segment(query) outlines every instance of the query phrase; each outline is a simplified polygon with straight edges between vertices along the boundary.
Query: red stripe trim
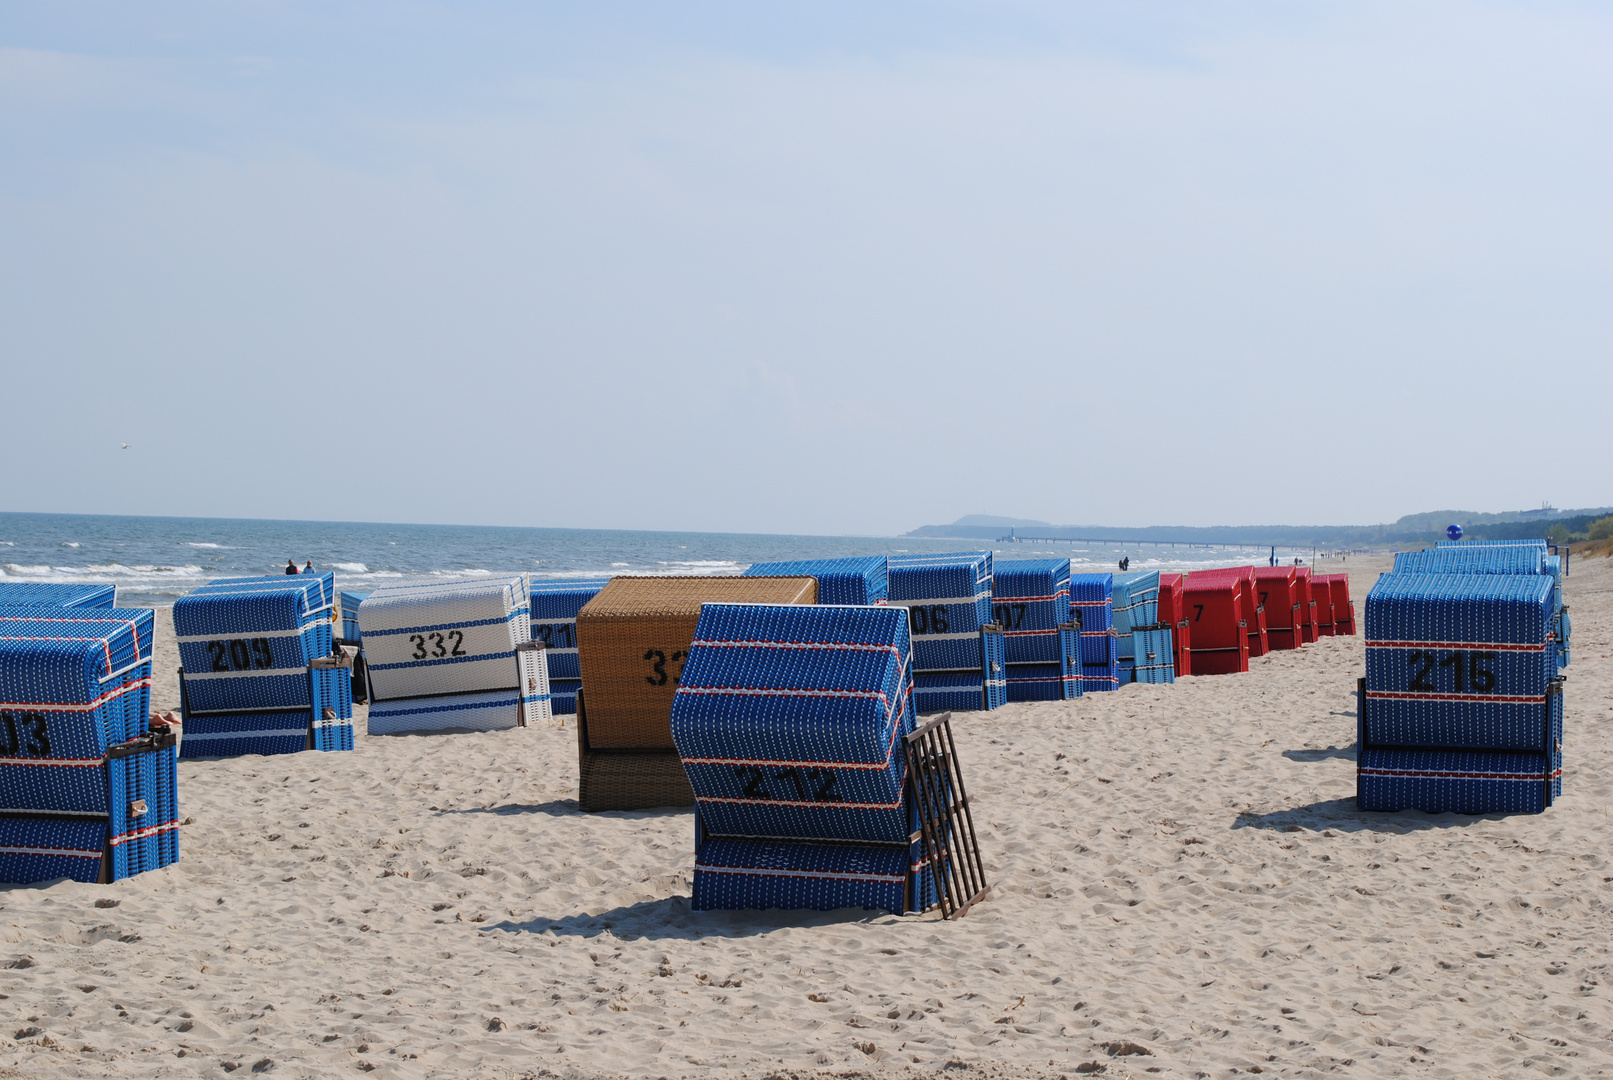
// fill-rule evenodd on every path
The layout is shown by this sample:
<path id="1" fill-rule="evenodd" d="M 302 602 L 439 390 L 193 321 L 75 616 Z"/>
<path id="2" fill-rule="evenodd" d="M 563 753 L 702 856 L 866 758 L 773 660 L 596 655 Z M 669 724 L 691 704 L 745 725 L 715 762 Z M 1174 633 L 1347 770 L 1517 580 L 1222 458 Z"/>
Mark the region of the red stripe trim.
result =
<path id="1" fill-rule="evenodd" d="M 1546 702 L 1546 695 L 1514 695 L 1438 693 L 1421 693 L 1378 691 L 1368 690 L 1367 699 L 1475 702 L 1485 702 L 1509 704 L 1538 704 Z"/>
<path id="2" fill-rule="evenodd" d="M 116 689 L 105 692 L 91 702 L 84 703 L 34 702 L 0 702 L 0 708 L 33 710 L 48 712 L 89 712 L 133 689 L 137 689 L 151 686 L 151 678 L 147 676 L 124 684 Z"/>
<path id="3" fill-rule="evenodd" d="M 1535 643 L 1496 643 L 1405 641 L 1370 640 L 1365 643 L 1367 648 L 1402 648 L 1495 651 L 1544 651 L 1548 646 L 1549 642 Z"/>
<path id="4" fill-rule="evenodd" d="M 1017 602 L 1044 602 L 1056 600 L 1062 597 L 1069 597 L 1068 590 L 1062 590 L 1054 594 L 1033 596 L 993 596 L 994 603 Z"/>
<path id="5" fill-rule="evenodd" d="M 40 766 L 82 768 L 95 768 L 103 764 L 104 759 L 100 758 L 77 759 L 31 758 L 0 758 L 0 766 Z"/>
<path id="6" fill-rule="evenodd" d="M 1361 775 L 1402 778 L 1423 778 L 1528 781 L 1538 782 L 1561 777 L 1561 769 L 1545 773 L 1488 772 L 1370 768 L 1361 768 Z"/>
<path id="7" fill-rule="evenodd" d="M 707 803 L 715 803 L 760 806 L 777 806 L 803 808 L 862 809 L 895 809 L 902 805 L 900 800 L 889 803 L 865 802 L 834 802 L 807 800 L 768 799 L 762 800 L 738 797 L 700 796 L 697 801 Z"/>
<path id="8" fill-rule="evenodd" d="M 144 838 L 179 828 L 179 822 L 170 822 L 164 824 L 128 832 L 112 838 L 110 842 L 114 846 L 129 841 Z"/>

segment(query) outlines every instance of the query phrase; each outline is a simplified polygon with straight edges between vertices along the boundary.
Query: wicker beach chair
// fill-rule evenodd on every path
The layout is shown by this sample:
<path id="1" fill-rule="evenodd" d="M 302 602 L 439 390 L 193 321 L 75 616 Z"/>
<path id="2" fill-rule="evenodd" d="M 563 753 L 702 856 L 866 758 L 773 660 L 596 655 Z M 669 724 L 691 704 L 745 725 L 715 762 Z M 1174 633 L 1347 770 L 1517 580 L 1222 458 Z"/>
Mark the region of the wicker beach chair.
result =
<path id="1" fill-rule="evenodd" d="M 889 557 L 887 561 L 888 603 L 908 610 L 918 708 L 921 714 L 949 711 L 992 710 L 1007 702 L 1006 641 L 1000 626 L 992 620 L 993 558 L 988 551 Z"/>
<path id="2" fill-rule="evenodd" d="M 184 733 L 179 752 L 184 758 L 293 753 L 308 749 L 351 749 L 353 653 L 334 648 L 333 624 L 338 615 L 332 574 L 218 579 L 177 600 L 172 613 L 181 657 L 180 686 Z"/>
<path id="3" fill-rule="evenodd" d="M 905 611 L 886 607 L 705 604 L 673 706 L 670 728 L 698 804 L 693 908 L 829 909 L 860 906 L 902 913 L 942 903 L 957 909 L 973 902 L 985 886 L 972 829 L 930 836 L 918 793 L 926 793 L 959 818 L 967 811 L 960 774 L 954 769 L 942 778 L 921 764 L 930 781 L 917 784 L 910 740 L 919 733 L 913 709 L 910 640 Z M 957 886 L 952 875 L 964 871 L 972 884 Z"/>
<path id="4" fill-rule="evenodd" d="M 1113 619 L 1113 575 L 1109 573 L 1072 573 L 1070 581 L 1072 618 L 1078 616 L 1081 626 L 1082 687 L 1084 693 L 1116 690 L 1119 685 L 1118 646 Z"/>
<path id="5" fill-rule="evenodd" d="M 150 610 L 12 606 L 0 608 L 0 761 L 0 882 L 27 883 L 63 878 L 90 883 L 115 881 L 178 861 L 177 769 L 173 735 L 148 732 L 153 614 Z"/>
<path id="6" fill-rule="evenodd" d="M 0 583 L 0 606 L 54 606 L 72 608 L 106 609 L 115 607 L 115 586 L 108 584 L 43 583 L 7 581 Z"/>
<path id="7" fill-rule="evenodd" d="M 810 577 L 620 577 L 613 579 L 577 613 L 576 627 L 582 688 L 578 695 L 579 807 L 585 812 L 693 805 L 693 795 L 678 758 L 670 727 L 673 702 L 704 603 L 811 605 L 816 601 L 816 581 Z"/>
<path id="8" fill-rule="evenodd" d="M 1471 813 L 1538 813 L 1561 796 L 1564 699 L 1552 636 L 1552 582 L 1549 576 L 1396 572 L 1382 576 L 1366 597 L 1366 674 L 1358 683 L 1357 801 L 1360 809 Z"/>
<path id="9" fill-rule="evenodd" d="M 887 559 L 883 556 L 755 563 L 745 571 L 745 576 L 811 576 L 818 582 L 818 604 L 866 605 L 884 603 L 888 596 L 888 578 Z"/>
<path id="10" fill-rule="evenodd" d="M 507 578 L 477 578 L 388 586 L 375 591 L 361 603 L 358 614 L 368 659 L 372 700 L 367 717 L 370 735 L 510 729 L 546 719 L 551 715 L 547 660 L 542 642 L 531 642 L 528 582 L 521 575 Z"/>
<path id="11" fill-rule="evenodd" d="M 1191 633 L 1190 664 L 1193 675 L 1240 673 L 1248 671 L 1249 641 L 1244 614 L 1246 609 L 1242 578 L 1234 575 L 1195 572 L 1187 575 L 1183 583 L 1183 604 Z"/>
<path id="12" fill-rule="evenodd" d="M 1288 650 L 1300 648 L 1303 643 L 1303 631 L 1300 619 L 1300 606 L 1297 568 L 1290 566 L 1258 567 L 1254 569 L 1254 588 L 1266 623 L 1267 643 L 1270 650 Z"/>

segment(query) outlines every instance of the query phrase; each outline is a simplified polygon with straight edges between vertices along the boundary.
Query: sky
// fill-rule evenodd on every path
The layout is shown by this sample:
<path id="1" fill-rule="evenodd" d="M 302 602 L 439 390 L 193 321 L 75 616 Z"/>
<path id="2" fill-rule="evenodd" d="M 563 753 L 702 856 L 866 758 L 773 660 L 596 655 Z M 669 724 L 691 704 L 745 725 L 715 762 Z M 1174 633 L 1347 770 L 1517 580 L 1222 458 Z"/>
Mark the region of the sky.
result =
<path id="1" fill-rule="evenodd" d="M 1607 415 L 1613 396 L 1613 9 L 1593 3 L 964 3 L 221 3 L 0 3 L 0 389 L 5 405 L 0 510 L 830 534 L 889 534 L 978 512 L 1084 525 L 1366 524 L 1445 507 L 1480 511 L 1613 505 Z"/>

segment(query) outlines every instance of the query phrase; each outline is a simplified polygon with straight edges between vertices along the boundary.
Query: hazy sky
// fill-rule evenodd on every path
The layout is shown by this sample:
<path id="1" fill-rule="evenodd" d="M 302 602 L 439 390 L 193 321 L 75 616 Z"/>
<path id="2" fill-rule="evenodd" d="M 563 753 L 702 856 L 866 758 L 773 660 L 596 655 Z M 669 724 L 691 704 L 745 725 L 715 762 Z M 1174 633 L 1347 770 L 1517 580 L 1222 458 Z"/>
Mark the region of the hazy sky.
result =
<path id="1" fill-rule="evenodd" d="M 1366 523 L 1417 511 L 1613 504 L 1609 411 L 1613 398 L 1613 14 L 1602 4 L 1316 3 L 217 3 L 0 4 L 0 509 L 776 532 L 885 533 L 978 512 L 1098 524 Z"/>

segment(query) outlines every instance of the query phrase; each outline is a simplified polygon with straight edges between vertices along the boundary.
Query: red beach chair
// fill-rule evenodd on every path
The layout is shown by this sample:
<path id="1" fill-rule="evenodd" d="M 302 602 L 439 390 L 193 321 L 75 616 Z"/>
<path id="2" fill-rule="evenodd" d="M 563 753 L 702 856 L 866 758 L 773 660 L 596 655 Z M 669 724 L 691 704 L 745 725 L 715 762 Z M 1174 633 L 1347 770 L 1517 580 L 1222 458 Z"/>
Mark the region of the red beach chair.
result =
<path id="1" fill-rule="evenodd" d="M 1243 613 L 1245 605 L 1241 578 L 1212 571 L 1190 573 L 1184 582 L 1183 599 L 1191 635 L 1190 663 L 1195 674 L 1219 674 L 1248 672 L 1249 639 Z"/>
<path id="2" fill-rule="evenodd" d="M 1332 575 L 1320 574 L 1311 574 L 1311 589 L 1313 604 L 1313 622 L 1317 637 L 1333 636 L 1335 632 L 1334 607 L 1332 593 L 1329 579 Z"/>
<path id="3" fill-rule="evenodd" d="M 1299 607 L 1296 568 L 1284 566 L 1256 568 L 1254 574 L 1256 593 L 1264 614 L 1269 648 L 1273 650 L 1287 650 L 1299 648 L 1303 641 Z"/>
<path id="4" fill-rule="evenodd" d="M 1348 575 L 1344 573 L 1324 575 L 1329 587 L 1334 625 L 1333 633 L 1337 636 L 1352 636 L 1356 634 L 1356 630 L 1353 603 L 1350 598 Z"/>
<path id="5" fill-rule="evenodd" d="M 1301 633 L 1300 638 L 1301 643 L 1314 643 L 1317 639 L 1315 616 L 1315 603 L 1313 595 L 1312 572 L 1309 567 L 1297 567 L 1295 573 L 1295 598 L 1299 605 L 1298 616 Z"/>
<path id="6" fill-rule="evenodd" d="M 1160 578 L 1158 617 L 1159 623 L 1173 628 L 1173 641 L 1175 656 L 1175 674 L 1178 679 L 1192 674 L 1190 647 L 1191 625 L 1184 615 L 1184 574 L 1161 573 Z"/>
<path id="7" fill-rule="evenodd" d="M 1188 578 L 1190 582 L 1205 574 L 1205 581 L 1213 574 L 1239 582 L 1241 610 L 1240 618 L 1244 620 L 1248 637 L 1248 650 L 1251 658 L 1265 655 L 1269 650 L 1266 621 L 1255 585 L 1254 566 L 1194 571 Z"/>

